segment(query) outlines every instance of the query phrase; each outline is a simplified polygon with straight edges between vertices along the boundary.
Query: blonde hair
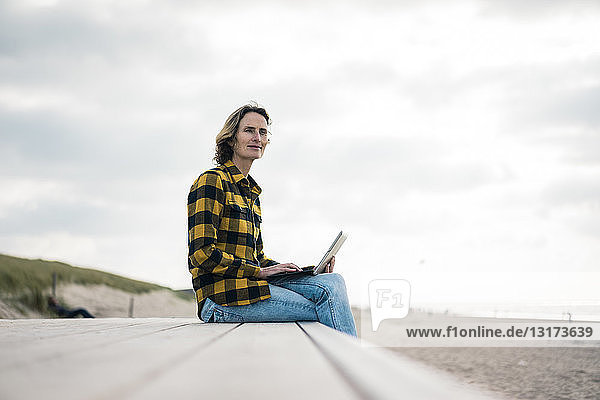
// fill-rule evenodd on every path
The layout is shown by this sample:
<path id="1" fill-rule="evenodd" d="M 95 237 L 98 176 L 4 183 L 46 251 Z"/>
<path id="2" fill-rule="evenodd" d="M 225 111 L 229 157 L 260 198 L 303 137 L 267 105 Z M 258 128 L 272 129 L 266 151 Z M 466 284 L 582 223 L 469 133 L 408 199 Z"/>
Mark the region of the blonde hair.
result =
<path id="1" fill-rule="evenodd" d="M 223 127 L 216 137 L 216 148 L 214 160 L 217 164 L 221 165 L 233 158 L 233 141 L 238 130 L 240 122 L 245 115 L 250 112 L 255 112 L 263 116 L 267 122 L 267 126 L 271 125 L 271 120 L 266 110 L 255 102 L 251 102 L 235 110 L 227 119 Z"/>

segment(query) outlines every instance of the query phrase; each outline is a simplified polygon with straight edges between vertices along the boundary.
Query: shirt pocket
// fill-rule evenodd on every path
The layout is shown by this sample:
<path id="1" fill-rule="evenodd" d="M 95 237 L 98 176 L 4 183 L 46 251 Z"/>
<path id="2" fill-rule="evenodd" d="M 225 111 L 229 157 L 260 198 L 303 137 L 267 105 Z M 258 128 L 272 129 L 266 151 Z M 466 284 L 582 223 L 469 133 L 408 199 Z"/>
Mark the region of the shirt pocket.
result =
<path id="1" fill-rule="evenodd" d="M 235 231 L 238 233 L 252 233 L 253 229 L 253 223 L 250 211 L 247 207 L 234 203 L 226 203 L 226 212 L 225 214 L 227 222 L 226 223 L 226 229 Z"/>
<path id="2" fill-rule="evenodd" d="M 249 210 L 245 207 L 239 205 L 235 203 L 227 203 L 226 205 L 228 217 L 244 217 L 244 219 L 247 219 L 248 213 Z"/>

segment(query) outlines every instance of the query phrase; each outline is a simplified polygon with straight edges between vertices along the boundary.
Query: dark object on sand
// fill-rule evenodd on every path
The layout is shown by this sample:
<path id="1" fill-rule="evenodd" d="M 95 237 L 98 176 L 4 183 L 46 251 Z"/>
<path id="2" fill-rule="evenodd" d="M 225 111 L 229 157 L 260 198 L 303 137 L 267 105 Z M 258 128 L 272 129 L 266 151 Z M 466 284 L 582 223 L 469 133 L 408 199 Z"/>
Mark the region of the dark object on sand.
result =
<path id="1" fill-rule="evenodd" d="M 66 318 L 74 318 L 80 315 L 85 318 L 96 318 L 91 314 L 84 308 L 77 308 L 71 310 L 61 306 L 58 302 L 56 298 L 52 296 L 48 296 L 48 305 L 49 309 L 55 312 L 58 316 Z"/>

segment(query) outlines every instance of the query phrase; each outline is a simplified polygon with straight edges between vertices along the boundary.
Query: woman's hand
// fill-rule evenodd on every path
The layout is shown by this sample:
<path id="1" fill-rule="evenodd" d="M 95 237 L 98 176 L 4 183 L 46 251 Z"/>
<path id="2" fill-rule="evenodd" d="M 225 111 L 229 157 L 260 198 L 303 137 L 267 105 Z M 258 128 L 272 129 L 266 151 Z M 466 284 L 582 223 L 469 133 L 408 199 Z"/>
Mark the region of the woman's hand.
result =
<path id="1" fill-rule="evenodd" d="M 277 264 L 272 266 L 261 268 L 261 269 L 258 275 L 258 279 L 264 279 L 272 275 L 283 272 L 288 272 L 301 271 L 302 269 L 296 265 L 292 263 L 285 263 L 283 264 Z"/>
<path id="2" fill-rule="evenodd" d="M 329 262 L 325 267 L 324 273 L 332 273 L 334 268 L 335 262 L 335 256 L 333 256 Z"/>

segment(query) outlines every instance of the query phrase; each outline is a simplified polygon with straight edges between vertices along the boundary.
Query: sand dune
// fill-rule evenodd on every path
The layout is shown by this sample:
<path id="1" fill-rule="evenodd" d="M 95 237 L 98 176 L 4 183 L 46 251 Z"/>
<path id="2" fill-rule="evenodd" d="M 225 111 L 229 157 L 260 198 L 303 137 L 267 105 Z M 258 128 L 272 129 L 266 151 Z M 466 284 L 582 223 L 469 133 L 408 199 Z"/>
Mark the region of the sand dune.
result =
<path id="1" fill-rule="evenodd" d="M 56 290 L 56 295 L 63 306 L 70 308 L 84 308 L 97 317 L 130 317 L 130 305 L 133 298 L 133 317 L 196 317 L 196 303 L 193 299 L 187 300 L 183 299 L 170 290 L 155 290 L 141 294 L 134 294 L 126 292 L 103 285 L 91 285 L 70 284 L 66 285 L 59 285 Z M 36 311 L 28 309 L 24 306 L 19 306 L 13 302 L 0 300 L 0 318 L 7 319 L 38 318 L 48 318 L 48 315 L 43 315 Z"/>
<path id="2" fill-rule="evenodd" d="M 102 285 L 82 285 L 71 284 L 57 287 L 57 296 L 71 307 L 84 307 L 97 317 L 129 317 L 130 300 L 133 299 L 133 317 L 196 317 L 196 304 L 194 300 L 187 301 L 176 296 L 173 292 L 166 290 L 157 290 L 142 294 L 134 294 L 128 293 Z"/>

